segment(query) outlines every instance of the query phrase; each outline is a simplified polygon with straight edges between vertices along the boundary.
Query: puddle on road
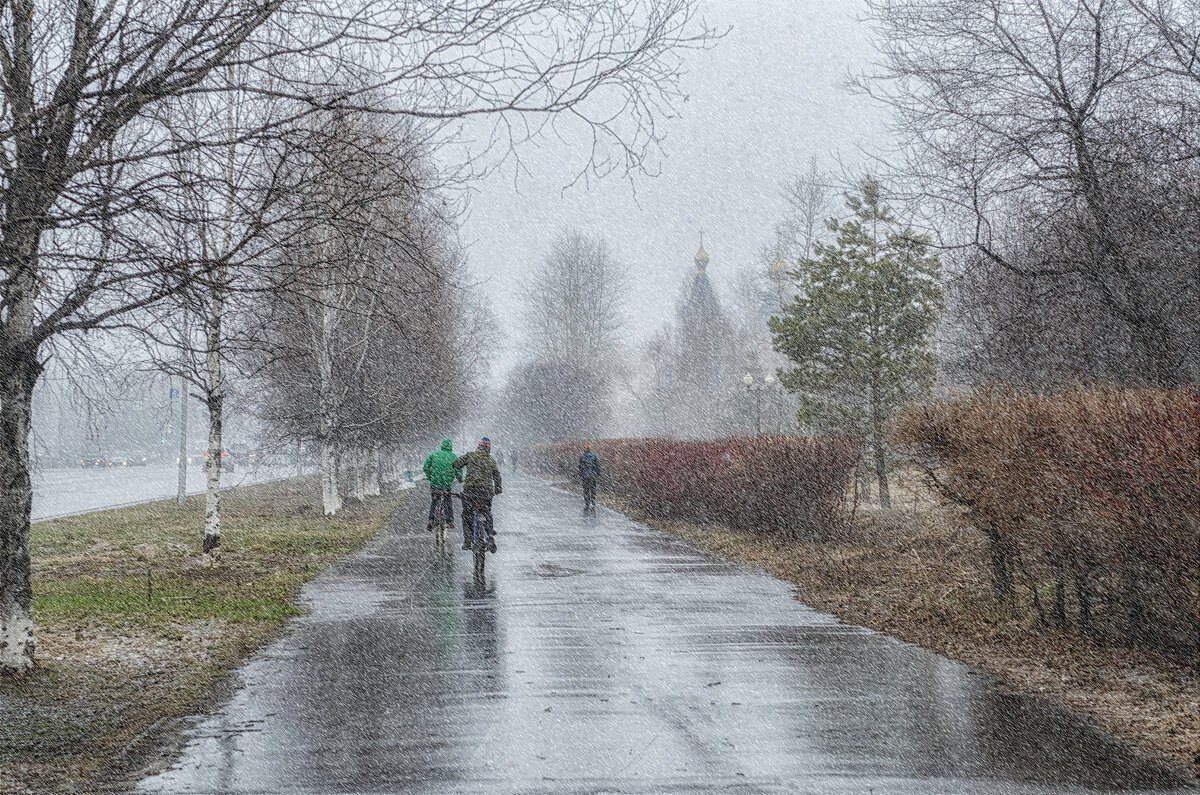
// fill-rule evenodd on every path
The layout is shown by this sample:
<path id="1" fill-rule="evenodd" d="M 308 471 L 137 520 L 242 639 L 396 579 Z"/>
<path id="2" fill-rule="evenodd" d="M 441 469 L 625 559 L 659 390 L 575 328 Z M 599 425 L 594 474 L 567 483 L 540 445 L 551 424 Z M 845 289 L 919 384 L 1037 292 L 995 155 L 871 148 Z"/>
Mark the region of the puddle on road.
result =
<path id="1" fill-rule="evenodd" d="M 552 563 L 543 563 L 531 570 L 534 575 L 543 578 L 558 578 L 575 576 L 587 573 L 587 570 L 567 567 Z"/>
<path id="2" fill-rule="evenodd" d="M 362 580 L 342 579 L 328 579 L 319 582 L 317 586 L 306 589 L 302 601 L 305 608 L 309 611 L 308 620 L 320 622 L 327 621 L 340 621 L 368 617 L 376 613 L 377 609 L 390 597 L 388 591 Z"/>

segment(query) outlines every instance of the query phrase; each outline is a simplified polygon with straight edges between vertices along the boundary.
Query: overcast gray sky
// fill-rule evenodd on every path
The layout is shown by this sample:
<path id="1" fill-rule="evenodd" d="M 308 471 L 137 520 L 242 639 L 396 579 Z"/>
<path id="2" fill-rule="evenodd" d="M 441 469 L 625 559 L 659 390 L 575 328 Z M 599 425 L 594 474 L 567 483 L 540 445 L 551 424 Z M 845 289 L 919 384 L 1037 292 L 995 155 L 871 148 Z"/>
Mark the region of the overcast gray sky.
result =
<path id="1" fill-rule="evenodd" d="M 512 168 L 502 169 L 479 181 L 463 231 L 474 271 L 484 280 L 492 307 L 510 332 L 510 351 L 497 363 L 503 371 L 511 361 L 520 302 L 515 282 L 529 262 L 543 257 L 557 231 L 567 226 L 606 236 L 615 254 L 631 267 L 633 282 L 631 336 L 642 339 L 673 314 L 676 294 L 686 272 L 690 274 L 701 228 L 712 261 L 708 269 L 720 293 L 736 269 L 754 267 L 760 247 L 772 240 L 774 226 L 784 209 L 779 187 L 788 176 L 804 169 L 811 154 L 831 166 L 837 157 L 852 165 L 861 160 L 861 148 L 878 149 L 886 116 L 869 99 L 847 93 L 840 85 L 848 72 L 864 66 L 873 58 L 870 30 L 858 20 L 862 8 L 858 0 L 701 0 L 700 12 L 713 27 L 733 29 L 709 51 L 689 53 L 682 88 L 688 99 L 666 125 L 660 176 L 629 181 L 616 176 L 561 191 L 577 173 L 581 156 L 579 142 L 549 140 L 526 146 L 520 153 L 527 171 L 515 183 Z"/>

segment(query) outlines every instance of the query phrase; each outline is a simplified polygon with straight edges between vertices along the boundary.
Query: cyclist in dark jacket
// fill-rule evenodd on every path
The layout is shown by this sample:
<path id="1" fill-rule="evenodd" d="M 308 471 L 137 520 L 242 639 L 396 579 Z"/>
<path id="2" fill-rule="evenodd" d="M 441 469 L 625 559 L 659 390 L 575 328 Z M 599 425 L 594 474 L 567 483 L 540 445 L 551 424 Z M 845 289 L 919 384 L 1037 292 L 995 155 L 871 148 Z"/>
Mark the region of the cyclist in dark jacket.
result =
<path id="1" fill-rule="evenodd" d="M 584 509 L 585 513 L 595 513 L 595 499 L 596 481 L 600 474 L 600 464 L 598 458 L 592 451 L 589 445 L 585 444 L 584 451 L 581 455 L 578 462 L 578 468 L 583 487 L 585 504 Z"/>
<path id="2" fill-rule="evenodd" d="M 463 519 L 464 550 L 470 550 L 473 530 L 472 522 L 474 518 L 472 514 L 473 506 L 479 506 L 479 520 L 483 525 L 487 534 L 489 552 L 496 552 L 494 523 L 491 510 L 492 497 L 501 494 L 501 477 L 499 469 L 490 453 L 490 440 L 485 437 L 480 440 L 476 450 L 459 457 L 453 463 L 453 469 L 457 471 L 466 470 L 463 493 L 464 506 Z"/>

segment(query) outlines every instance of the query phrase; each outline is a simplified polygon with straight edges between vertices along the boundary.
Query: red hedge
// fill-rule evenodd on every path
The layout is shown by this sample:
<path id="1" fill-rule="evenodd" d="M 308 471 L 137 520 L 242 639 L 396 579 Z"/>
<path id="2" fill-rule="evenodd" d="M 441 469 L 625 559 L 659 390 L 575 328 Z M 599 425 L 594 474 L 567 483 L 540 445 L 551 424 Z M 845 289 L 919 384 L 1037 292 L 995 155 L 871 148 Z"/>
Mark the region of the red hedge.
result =
<path id="1" fill-rule="evenodd" d="M 756 437 L 706 441 L 681 441 L 657 439 L 621 439 L 590 442 L 601 462 L 602 476 L 598 487 L 632 502 L 651 516 L 722 522 L 739 529 L 779 534 L 789 538 L 824 539 L 841 519 L 846 490 L 863 451 L 860 441 L 841 438 Z M 582 441 L 537 445 L 527 451 L 526 462 L 536 471 L 578 479 L 577 463 Z"/>

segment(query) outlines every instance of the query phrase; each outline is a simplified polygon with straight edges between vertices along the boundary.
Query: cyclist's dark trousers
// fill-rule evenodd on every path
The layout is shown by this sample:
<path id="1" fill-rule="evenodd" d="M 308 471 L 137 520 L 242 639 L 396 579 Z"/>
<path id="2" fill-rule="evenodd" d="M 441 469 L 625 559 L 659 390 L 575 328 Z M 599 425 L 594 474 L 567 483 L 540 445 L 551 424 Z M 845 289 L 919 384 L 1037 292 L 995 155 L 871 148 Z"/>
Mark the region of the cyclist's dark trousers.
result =
<path id="1" fill-rule="evenodd" d="M 435 510 L 439 500 L 443 500 L 443 511 L 447 523 L 452 525 L 454 522 L 454 514 L 453 501 L 448 490 L 433 489 L 428 518 L 431 522 L 434 518 Z"/>
<path id="2" fill-rule="evenodd" d="M 582 482 L 585 504 L 585 510 L 589 508 L 594 507 L 595 501 L 596 481 L 596 477 L 583 477 Z"/>
<path id="3" fill-rule="evenodd" d="M 489 540 L 494 533 L 491 509 L 492 495 L 464 493 L 464 504 L 462 520 L 464 543 L 470 544 L 473 540 L 474 505 L 480 506 L 478 519 L 480 528 L 485 530 Z"/>

